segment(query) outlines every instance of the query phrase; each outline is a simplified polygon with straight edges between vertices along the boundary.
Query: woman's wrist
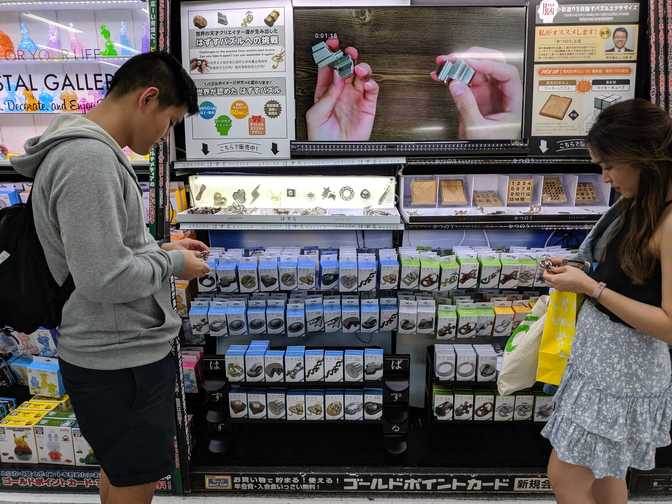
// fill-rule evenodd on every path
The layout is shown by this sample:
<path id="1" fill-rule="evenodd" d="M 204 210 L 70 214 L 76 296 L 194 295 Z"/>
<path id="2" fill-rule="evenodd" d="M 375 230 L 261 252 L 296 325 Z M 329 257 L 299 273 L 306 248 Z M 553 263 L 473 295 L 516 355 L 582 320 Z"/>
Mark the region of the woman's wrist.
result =
<path id="1" fill-rule="evenodd" d="M 588 277 L 586 282 L 582 293 L 590 297 L 593 297 L 593 295 L 599 287 L 600 283 L 592 278 Z"/>

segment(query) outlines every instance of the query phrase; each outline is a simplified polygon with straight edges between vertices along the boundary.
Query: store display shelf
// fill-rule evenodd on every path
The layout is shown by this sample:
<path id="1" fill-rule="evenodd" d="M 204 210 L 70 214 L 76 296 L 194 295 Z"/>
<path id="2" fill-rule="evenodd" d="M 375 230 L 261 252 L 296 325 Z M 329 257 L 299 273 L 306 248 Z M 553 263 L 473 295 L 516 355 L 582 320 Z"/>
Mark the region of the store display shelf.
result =
<path id="1" fill-rule="evenodd" d="M 555 173 L 560 170 L 564 173 L 599 173 L 601 169 L 588 158 L 552 158 L 518 157 L 499 157 L 436 158 L 414 158 L 408 159 L 404 168 L 404 175 L 444 173 L 446 167 L 451 167 L 450 172 L 455 172 L 452 168 L 457 167 L 467 170 L 471 173 L 491 173 L 499 168 L 504 172 L 509 173 L 521 172 L 526 173 L 533 171 L 537 173 Z"/>
<path id="2" fill-rule="evenodd" d="M 541 495 L 552 493 L 544 467 L 523 468 L 501 467 L 492 469 L 461 467 L 450 468 L 391 466 L 384 468 L 365 466 L 341 466 L 331 467 L 301 466 L 282 467 L 278 466 L 214 466 L 194 466 L 191 471 L 192 491 L 213 493 L 220 492 L 238 492 L 295 493 L 308 494 L 319 493 L 360 494 L 390 494 L 411 495 L 432 494 L 509 495 L 534 494 Z"/>
<path id="3" fill-rule="evenodd" d="M 245 161 L 221 160 L 197 160 L 175 161 L 173 165 L 174 170 L 181 172 L 200 173 L 204 172 L 251 171 L 257 174 L 260 169 L 295 168 L 299 169 L 313 167 L 325 168 L 332 167 L 362 167 L 375 168 L 380 166 L 403 165 L 407 159 L 403 157 L 389 157 L 371 158 L 361 157 L 359 158 L 335 159 L 296 159 L 274 160 Z"/>
<path id="4" fill-rule="evenodd" d="M 456 141 L 432 142 L 292 142 L 291 147 L 292 154 L 301 156 L 332 155 L 352 156 L 373 155 L 403 156 L 410 155 L 416 156 L 449 155 L 501 155 L 505 154 L 516 155 L 525 155 L 528 151 L 527 143 L 519 141 L 493 140 L 491 141 Z"/>
<path id="5" fill-rule="evenodd" d="M 142 9 L 147 7 L 147 3 L 142 0 L 6 0 L 0 1 L 0 11 L 24 11 L 30 9 L 31 11 L 56 10 L 80 10 L 103 9 L 107 10 L 128 9 Z"/>
<path id="6" fill-rule="evenodd" d="M 307 390 L 318 389 L 346 389 L 382 388 L 384 384 L 382 381 L 364 382 L 284 382 L 267 382 L 230 382 L 230 385 L 242 388 L 251 388 L 255 389 L 264 388 L 282 388 Z"/>
<path id="7" fill-rule="evenodd" d="M 405 229 L 403 224 L 345 223 L 298 223 L 280 222 L 276 224 L 270 223 L 229 223 L 181 222 L 180 228 L 186 230 L 239 230 L 288 231 L 356 231 L 360 230 L 365 231 L 396 231 Z"/>
<path id="8" fill-rule="evenodd" d="M 100 467 L 84 467 L 41 465 L 11 465 L 3 463 L 0 467 L 0 491 L 21 491 L 79 493 L 97 493 L 99 487 Z M 173 478 L 169 476 L 161 480 L 157 486 L 157 494 L 174 494 Z"/>
<path id="9" fill-rule="evenodd" d="M 497 391 L 497 381 L 485 382 L 466 381 L 444 380 L 440 379 L 434 376 L 432 382 L 432 383 L 444 386 L 458 388 L 467 388 L 481 390 L 490 390 Z"/>
<path id="10" fill-rule="evenodd" d="M 382 420 L 301 420 L 268 419 L 233 418 L 229 420 L 232 424 L 242 424 L 257 425 L 261 424 L 286 425 L 306 425 L 306 424 L 319 426 L 338 425 L 357 425 L 361 426 L 366 425 L 382 425 Z"/>
<path id="11" fill-rule="evenodd" d="M 32 59 L 0 59 L 0 65 L 5 66 L 30 65 L 62 64 L 73 65 L 100 64 L 118 64 L 119 66 L 130 59 L 130 57 L 115 57 L 77 58 L 73 57 L 69 58 L 52 59 L 48 58 L 38 58 Z M 27 112 L 19 112 L 18 113 L 24 114 Z"/>

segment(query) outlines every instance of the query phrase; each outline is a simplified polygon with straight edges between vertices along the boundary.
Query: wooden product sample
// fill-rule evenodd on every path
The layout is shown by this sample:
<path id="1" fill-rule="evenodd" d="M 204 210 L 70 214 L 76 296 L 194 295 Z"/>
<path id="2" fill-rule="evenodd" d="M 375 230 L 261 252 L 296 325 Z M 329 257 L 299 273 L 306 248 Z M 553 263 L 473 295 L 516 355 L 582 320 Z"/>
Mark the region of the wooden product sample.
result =
<path id="1" fill-rule="evenodd" d="M 567 203 L 568 199 L 560 177 L 544 177 L 544 180 L 542 192 L 542 204 L 562 204 Z"/>
<path id="2" fill-rule="evenodd" d="M 437 184 L 435 179 L 414 179 L 411 183 L 411 205 L 416 206 L 424 205 L 435 206 L 437 201 Z"/>
<path id="3" fill-rule="evenodd" d="M 467 204 L 464 187 L 464 183 L 462 179 L 448 179 L 440 181 L 441 201 L 441 205 L 451 205 L 466 206 Z"/>
<path id="4" fill-rule="evenodd" d="M 477 207 L 494 207 L 503 206 L 503 202 L 496 191 L 474 191 L 473 198 L 473 205 Z"/>
<path id="5" fill-rule="evenodd" d="M 510 178 L 508 186 L 508 204 L 532 204 L 533 184 L 533 178 Z"/>
<path id="6" fill-rule="evenodd" d="M 572 102 L 572 98 L 555 95 L 551 95 L 547 100 L 540 110 L 539 115 L 559 120 L 563 120 Z"/>
<path id="7" fill-rule="evenodd" d="M 594 185 L 590 182 L 579 182 L 577 186 L 576 201 L 576 205 L 586 205 L 595 204 L 599 203 L 599 199 Z"/>

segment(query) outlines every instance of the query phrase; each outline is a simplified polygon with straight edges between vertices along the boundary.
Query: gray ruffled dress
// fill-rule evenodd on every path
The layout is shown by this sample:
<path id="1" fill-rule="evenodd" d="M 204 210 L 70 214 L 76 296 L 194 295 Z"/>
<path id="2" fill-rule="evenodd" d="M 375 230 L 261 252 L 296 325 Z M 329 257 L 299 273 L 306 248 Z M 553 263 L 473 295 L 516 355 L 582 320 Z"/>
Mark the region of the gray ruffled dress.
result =
<path id="1" fill-rule="evenodd" d="M 579 313 L 575 340 L 565 373 L 554 399 L 555 410 L 541 434 L 551 442 L 561 461 L 589 468 L 597 479 L 609 476 L 624 480 L 629 467 L 647 471 L 654 468 L 656 448 L 671 444 L 670 431 L 672 419 L 672 393 L 670 356 L 668 344 L 614 320 L 596 307 L 592 300 L 586 300 Z M 620 211 L 615 204 L 598 223 L 581 246 L 579 256 L 591 261 L 604 257 L 605 248 L 609 238 L 619 226 Z"/>

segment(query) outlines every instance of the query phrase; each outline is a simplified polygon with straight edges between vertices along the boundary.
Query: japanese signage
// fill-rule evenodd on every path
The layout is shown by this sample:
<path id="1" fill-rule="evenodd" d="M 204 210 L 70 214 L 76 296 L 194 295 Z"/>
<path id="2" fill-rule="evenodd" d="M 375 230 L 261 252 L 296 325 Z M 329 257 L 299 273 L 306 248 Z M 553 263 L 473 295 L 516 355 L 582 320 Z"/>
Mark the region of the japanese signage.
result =
<path id="1" fill-rule="evenodd" d="M 534 11 L 536 23 L 534 30 L 534 59 L 531 65 L 532 84 L 529 97 L 533 107 L 528 111 L 531 152 L 535 154 L 586 156 L 585 137 L 602 110 L 614 104 L 635 96 L 639 7 L 637 2 L 598 3 L 594 2 L 572 3 L 554 0 L 537 0 Z"/>
<path id="2" fill-rule="evenodd" d="M 76 491 L 86 491 L 97 492 L 99 483 L 99 468 L 89 470 L 52 470 L 30 469 L 6 469 L 0 470 L 0 489 L 7 490 L 35 490 L 42 489 Z M 157 491 L 165 493 L 172 490 L 171 478 L 167 477 L 157 483 Z"/>
<path id="3" fill-rule="evenodd" d="M 237 2 L 197 4 L 185 4 L 182 8 L 183 61 L 197 85 L 199 101 L 199 113 L 185 121 L 187 158 L 194 159 L 289 158 L 290 140 L 294 137 L 293 20 L 291 1 L 280 0 L 268 3 Z"/>
<path id="4" fill-rule="evenodd" d="M 318 474 L 306 473 L 288 474 L 258 473 L 205 475 L 205 490 L 217 491 L 314 492 L 348 492 L 421 493 L 427 492 L 440 493 L 550 493 L 551 489 L 548 479 L 541 474 L 519 475 L 448 473 L 424 474 L 394 474 L 390 473 L 372 474 Z"/>

